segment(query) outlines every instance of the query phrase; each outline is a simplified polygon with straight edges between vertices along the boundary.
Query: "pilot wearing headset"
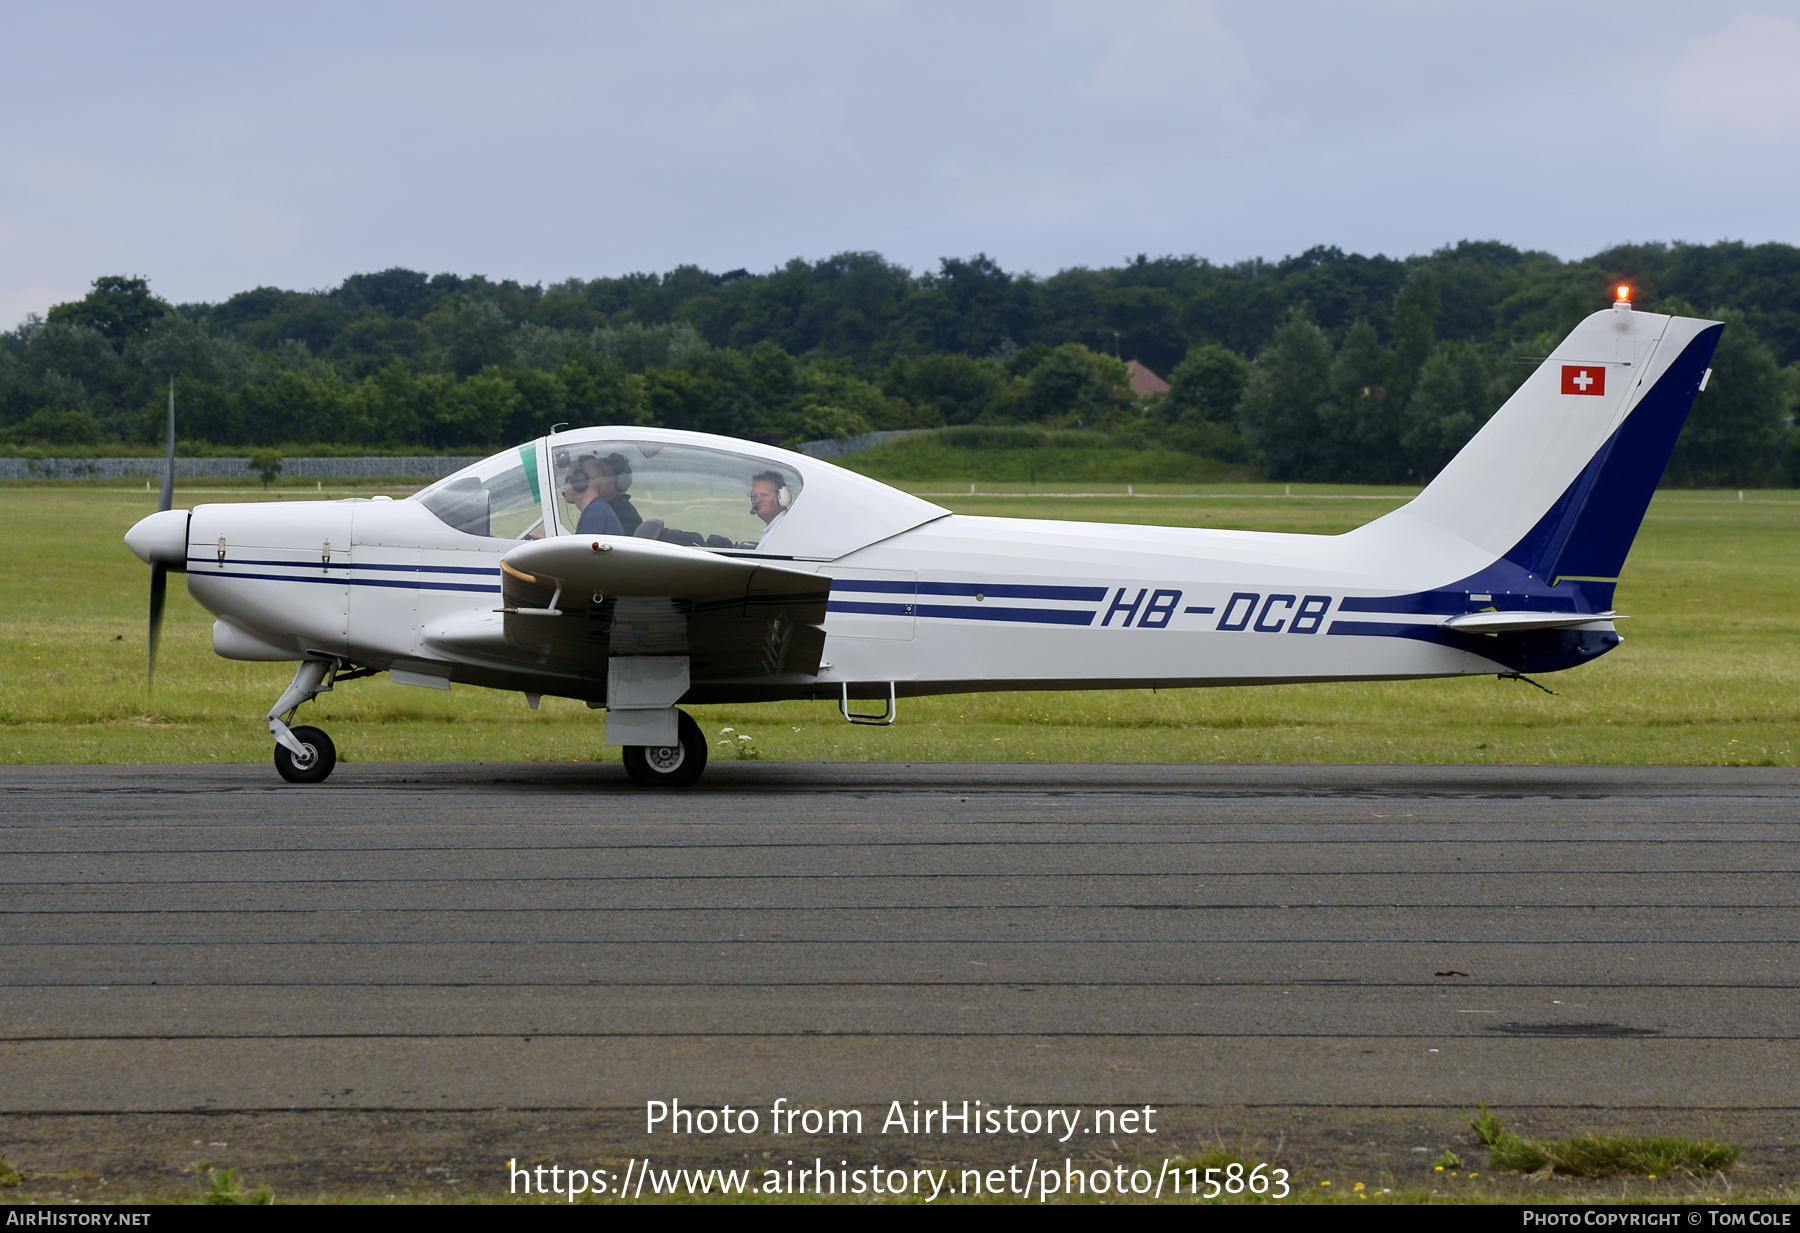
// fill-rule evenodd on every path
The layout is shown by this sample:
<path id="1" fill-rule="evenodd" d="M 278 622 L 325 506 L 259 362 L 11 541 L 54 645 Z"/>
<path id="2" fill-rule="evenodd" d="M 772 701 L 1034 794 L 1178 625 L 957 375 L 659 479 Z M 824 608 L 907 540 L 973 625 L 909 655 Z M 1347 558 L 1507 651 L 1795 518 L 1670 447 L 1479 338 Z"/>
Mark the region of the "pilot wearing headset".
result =
<path id="1" fill-rule="evenodd" d="M 756 474 L 751 481 L 749 494 L 751 511 L 765 524 L 758 543 L 784 518 L 792 499 L 783 479 L 778 473 L 770 471 Z"/>
<path id="2" fill-rule="evenodd" d="M 573 465 L 566 478 L 563 493 L 566 500 L 582 513 L 575 531 L 579 535 L 623 535 L 624 531 L 618 515 L 605 500 L 600 499 L 601 485 L 597 482 L 604 470 L 594 455 L 582 455 Z"/>
<path id="3" fill-rule="evenodd" d="M 600 500 L 604 501 L 616 514 L 621 524 L 623 534 L 635 536 L 644 519 L 634 506 L 628 493 L 632 479 L 632 472 L 628 461 L 621 453 L 613 452 L 591 464 L 590 469 L 597 470 L 596 483 Z"/>

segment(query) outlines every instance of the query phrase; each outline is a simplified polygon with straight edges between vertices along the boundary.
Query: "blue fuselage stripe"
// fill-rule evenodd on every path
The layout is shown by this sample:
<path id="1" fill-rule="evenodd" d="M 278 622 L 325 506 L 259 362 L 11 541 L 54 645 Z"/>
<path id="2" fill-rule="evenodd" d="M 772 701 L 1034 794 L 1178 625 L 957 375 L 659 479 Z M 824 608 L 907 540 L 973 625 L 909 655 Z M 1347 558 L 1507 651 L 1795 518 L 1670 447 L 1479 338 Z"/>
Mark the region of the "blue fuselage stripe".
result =
<path id="1" fill-rule="evenodd" d="M 884 604 L 847 601 L 830 601 L 827 612 L 840 613 L 897 616 L 902 617 L 912 615 L 929 618 L 1091 626 L 1096 614 L 1090 611 L 985 606 Z"/>
<path id="2" fill-rule="evenodd" d="M 442 582 L 412 581 L 397 581 L 351 578 L 340 573 L 334 576 L 320 567 L 319 575 L 302 575 L 298 574 L 276 575 L 216 570 L 189 570 L 190 574 L 201 577 L 290 582 L 344 586 L 367 586 L 423 590 L 500 594 L 500 586 Z"/>
<path id="3" fill-rule="evenodd" d="M 1049 585 L 927 582 L 876 580 L 854 580 L 832 579 L 832 591 L 872 592 L 890 594 L 916 594 L 951 596 L 977 596 L 1014 599 L 1035 599 L 1098 602 L 1105 598 L 1108 588 Z"/>
<path id="4" fill-rule="evenodd" d="M 1377 622 L 1347 621 L 1332 621 L 1326 632 L 1330 635 L 1377 636 L 1421 638 L 1425 640 L 1440 640 L 1439 635 L 1448 633 L 1435 624 L 1418 623 L 1414 624 Z"/>
<path id="5" fill-rule="evenodd" d="M 879 615 L 904 616 L 913 615 L 913 605 L 905 604 L 889 604 L 843 601 L 830 601 L 827 608 L 827 612 Z"/>
<path id="6" fill-rule="evenodd" d="M 470 567 L 403 564 L 383 564 L 361 563 L 341 564 L 334 562 L 331 567 L 374 571 L 455 574 L 492 576 L 498 567 Z M 309 561 L 260 560 L 229 557 L 229 563 L 238 566 L 251 566 L 293 568 L 313 568 Z M 189 566 L 209 567 L 220 563 L 213 558 L 188 557 Z"/>

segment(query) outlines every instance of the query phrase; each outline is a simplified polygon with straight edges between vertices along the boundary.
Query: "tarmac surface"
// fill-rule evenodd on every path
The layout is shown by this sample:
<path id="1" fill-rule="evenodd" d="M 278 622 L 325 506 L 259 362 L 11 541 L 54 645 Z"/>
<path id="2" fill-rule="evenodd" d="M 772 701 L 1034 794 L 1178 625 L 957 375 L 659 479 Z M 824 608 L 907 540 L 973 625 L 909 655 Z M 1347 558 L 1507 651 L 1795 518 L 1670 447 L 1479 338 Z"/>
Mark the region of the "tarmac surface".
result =
<path id="1" fill-rule="evenodd" d="M 861 1111 L 866 1134 L 808 1139 L 823 1152 L 1006 1159 L 1081 1149 L 1141 1157 L 1223 1140 L 1399 1177 L 1456 1142 L 1478 1101 L 1546 1130 L 1684 1128 L 1742 1142 L 1762 1182 L 1785 1184 L 1799 1173 L 1800 772 L 1778 768 L 717 763 L 691 792 L 642 793 L 612 764 L 348 764 L 318 787 L 286 786 L 268 766 L 0 767 L 0 1075 L 0 1150 L 26 1173 L 153 1178 L 202 1167 L 233 1141 L 264 1167 L 330 1173 L 318 1160 L 349 1142 L 432 1185 L 518 1157 L 723 1159 L 795 1151 L 799 1138 L 769 1138 L 773 1106 Z M 1077 1136 L 876 1134 L 889 1113 L 963 1103 L 1087 1111 Z M 647 1102 L 761 1110 L 758 1136 L 646 1134 Z M 1094 1110 L 1157 1109 L 1157 1132 L 1100 1148 Z"/>

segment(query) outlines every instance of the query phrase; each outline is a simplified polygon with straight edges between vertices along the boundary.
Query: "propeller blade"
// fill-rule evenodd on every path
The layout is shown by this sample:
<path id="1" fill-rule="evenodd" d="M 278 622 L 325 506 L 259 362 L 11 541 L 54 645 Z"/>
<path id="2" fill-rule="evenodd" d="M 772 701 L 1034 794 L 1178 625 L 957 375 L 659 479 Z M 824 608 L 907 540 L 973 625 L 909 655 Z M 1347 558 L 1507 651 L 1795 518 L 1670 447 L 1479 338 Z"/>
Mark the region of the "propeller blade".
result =
<path id="1" fill-rule="evenodd" d="M 175 418 L 174 376 L 170 377 L 166 436 L 165 465 L 160 498 L 157 508 L 158 512 L 172 508 L 173 490 L 173 469 L 176 439 Z M 157 605 L 152 611 L 160 612 L 159 601 L 152 601 Z"/>
<path id="2" fill-rule="evenodd" d="M 147 683 L 153 682 L 154 667 L 165 602 L 167 569 L 161 562 L 151 564 L 150 594 L 147 651 Z"/>

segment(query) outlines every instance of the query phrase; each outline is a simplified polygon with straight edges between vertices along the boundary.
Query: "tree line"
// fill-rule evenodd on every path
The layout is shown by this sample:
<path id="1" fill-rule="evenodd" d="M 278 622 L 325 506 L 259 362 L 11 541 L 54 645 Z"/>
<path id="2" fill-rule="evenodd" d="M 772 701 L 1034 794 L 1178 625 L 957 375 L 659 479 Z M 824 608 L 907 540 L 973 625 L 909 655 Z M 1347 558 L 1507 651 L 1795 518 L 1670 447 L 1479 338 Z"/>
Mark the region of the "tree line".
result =
<path id="1" fill-rule="evenodd" d="M 1066 270 L 1045 278 L 1007 272 L 982 255 L 917 275 L 868 252 L 790 263 L 769 273 L 677 271 L 534 286 L 397 269 L 353 276 L 326 292 L 255 288 L 216 304 L 167 304 L 140 277 L 104 276 L 83 299 L 55 305 L 0 337 L 0 438 L 18 448 L 120 448 L 158 441 L 164 390 L 173 376 L 186 449 L 284 446 L 475 451 L 538 435 L 555 423 L 657 424 L 786 443 L 884 428 L 1023 425 L 1100 430 L 1130 447 L 1206 454 L 1286 479 L 1368 482 L 1423 481 L 1443 465 L 1581 316 L 1610 302 L 1612 285 L 1628 281 L 1640 308 L 1724 317 L 1728 324 L 1711 383 L 1678 447 L 1670 477 L 1691 484 L 1796 483 L 1799 458 L 1789 414 L 1800 387 L 1800 249 L 1781 244 L 1630 245 L 1571 262 L 1490 242 L 1466 243 L 1405 260 L 1317 248 L 1278 263 L 1140 257 L 1115 268 Z M 1123 361 L 1135 359 L 1170 381 L 1167 395 L 1137 397 Z"/>

